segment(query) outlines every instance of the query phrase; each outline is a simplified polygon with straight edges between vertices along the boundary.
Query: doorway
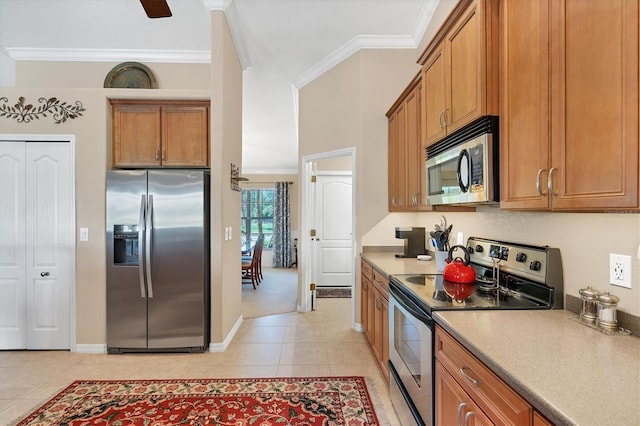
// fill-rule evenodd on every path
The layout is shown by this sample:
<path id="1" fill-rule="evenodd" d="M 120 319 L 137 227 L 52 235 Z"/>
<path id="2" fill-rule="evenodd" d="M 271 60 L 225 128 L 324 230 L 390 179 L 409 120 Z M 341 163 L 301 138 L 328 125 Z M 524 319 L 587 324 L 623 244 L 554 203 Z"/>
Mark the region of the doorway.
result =
<path id="1" fill-rule="evenodd" d="M 0 233 L 3 237 L 0 241 L 0 349 L 74 349 L 75 337 L 75 309 L 73 295 L 75 291 L 75 237 L 74 140 L 73 136 L 59 137 L 50 137 L 14 135 L 0 135 L 0 204 Z"/>
<path id="2" fill-rule="evenodd" d="M 315 284 L 322 267 L 319 263 L 320 257 L 317 252 L 319 245 L 315 238 L 319 235 L 312 236 L 312 231 L 317 225 L 317 194 L 318 189 L 317 182 L 319 176 L 325 175 L 329 176 L 350 175 L 349 191 L 345 194 L 342 190 L 337 191 L 343 193 L 338 197 L 350 197 L 350 209 L 342 209 L 343 216 L 342 221 L 341 234 L 350 233 L 347 243 L 349 247 L 340 249 L 345 272 L 342 277 L 347 277 L 348 282 L 343 282 L 351 291 L 352 326 L 355 325 L 355 296 L 354 291 L 355 285 L 354 274 L 356 258 L 355 248 L 356 234 L 355 222 L 356 212 L 355 196 L 356 178 L 356 158 L 355 147 L 323 153 L 303 157 L 302 190 L 301 232 L 299 240 L 300 253 L 299 258 L 301 274 L 300 297 L 298 311 L 305 312 L 312 310 L 312 292 L 309 287 L 311 283 Z M 335 170 L 336 161 L 346 165 L 339 170 Z"/>

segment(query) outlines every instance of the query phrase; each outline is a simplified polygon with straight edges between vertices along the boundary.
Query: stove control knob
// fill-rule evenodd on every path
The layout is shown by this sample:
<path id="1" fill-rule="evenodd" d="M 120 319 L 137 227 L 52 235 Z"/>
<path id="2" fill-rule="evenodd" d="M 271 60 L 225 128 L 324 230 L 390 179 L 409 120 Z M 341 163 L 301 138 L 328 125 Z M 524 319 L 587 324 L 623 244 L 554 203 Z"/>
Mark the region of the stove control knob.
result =
<path id="1" fill-rule="evenodd" d="M 482 245 L 478 244 L 477 246 L 476 244 L 475 251 L 479 253 L 483 252 L 483 250 L 484 250 Z"/>
<path id="2" fill-rule="evenodd" d="M 532 261 L 529 266 L 529 269 L 535 271 L 540 271 L 541 267 L 541 262 L 536 260 L 537 261 Z"/>
<path id="3" fill-rule="evenodd" d="M 467 250 L 469 253 L 470 254 L 474 253 L 474 251 L 473 247 L 469 246 L 468 248 L 467 246 Z"/>
<path id="4" fill-rule="evenodd" d="M 526 253 L 525 253 L 520 252 L 516 254 L 516 256 L 515 260 L 518 262 L 523 263 L 526 261 L 527 257 Z"/>

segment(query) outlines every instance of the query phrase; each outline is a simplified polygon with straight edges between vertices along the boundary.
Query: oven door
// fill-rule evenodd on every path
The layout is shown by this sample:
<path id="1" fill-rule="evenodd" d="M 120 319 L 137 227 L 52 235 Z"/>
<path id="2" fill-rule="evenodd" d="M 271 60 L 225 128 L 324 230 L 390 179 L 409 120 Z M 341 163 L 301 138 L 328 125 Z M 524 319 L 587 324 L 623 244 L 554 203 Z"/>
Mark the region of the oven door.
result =
<path id="1" fill-rule="evenodd" d="M 389 364 L 391 373 L 390 388 L 391 399 L 395 409 L 403 425 L 419 424 L 420 425 L 432 425 L 432 370 L 433 366 L 432 349 L 432 337 L 433 321 L 431 317 L 405 294 L 392 283 L 390 283 L 389 312 Z"/>

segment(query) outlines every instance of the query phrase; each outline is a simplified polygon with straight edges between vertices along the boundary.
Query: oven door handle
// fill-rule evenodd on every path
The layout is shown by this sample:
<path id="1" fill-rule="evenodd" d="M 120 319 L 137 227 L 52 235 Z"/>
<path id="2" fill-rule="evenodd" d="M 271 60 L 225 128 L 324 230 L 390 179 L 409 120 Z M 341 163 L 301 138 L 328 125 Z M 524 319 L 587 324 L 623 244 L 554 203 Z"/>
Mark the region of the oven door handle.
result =
<path id="1" fill-rule="evenodd" d="M 407 310 L 409 314 L 417 319 L 426 325 L 429 329 L 433 329 L 433 319 L 428 315 L 422 312 L 420 308 L 416 304 L 400 291 L 393 288 L 393 284 L 390 283 L 389 287 L 390 293 L 399 303 L 403 308 Z"/>

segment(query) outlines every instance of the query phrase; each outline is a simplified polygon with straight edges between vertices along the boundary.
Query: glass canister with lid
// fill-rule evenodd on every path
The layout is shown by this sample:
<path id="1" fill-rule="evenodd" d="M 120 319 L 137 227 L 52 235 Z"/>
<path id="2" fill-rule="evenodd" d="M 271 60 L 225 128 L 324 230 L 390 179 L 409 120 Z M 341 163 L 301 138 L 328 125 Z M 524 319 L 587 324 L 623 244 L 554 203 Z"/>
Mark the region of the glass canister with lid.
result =
<path id="1" fill-rule="evenodd" d="M 596 321 L 596 325 L 600 328 L 607 331 L 615 331 L 618 329 L 617 318 L 617 304 L 619 301 L 618 297 L 607 292 L 606 292 L 597 296 L 598 308 L 598 315 Z"/>
<path id="2" fill-rule="evenodd" d="M 598 316 L 598 296 L 602 294 L 590 286 L 586 288 L 578 290 L 582 301 L 582 306 L 580 316 L 580 320 L 586 323 L 590 324 L 594 324 Z"/>

